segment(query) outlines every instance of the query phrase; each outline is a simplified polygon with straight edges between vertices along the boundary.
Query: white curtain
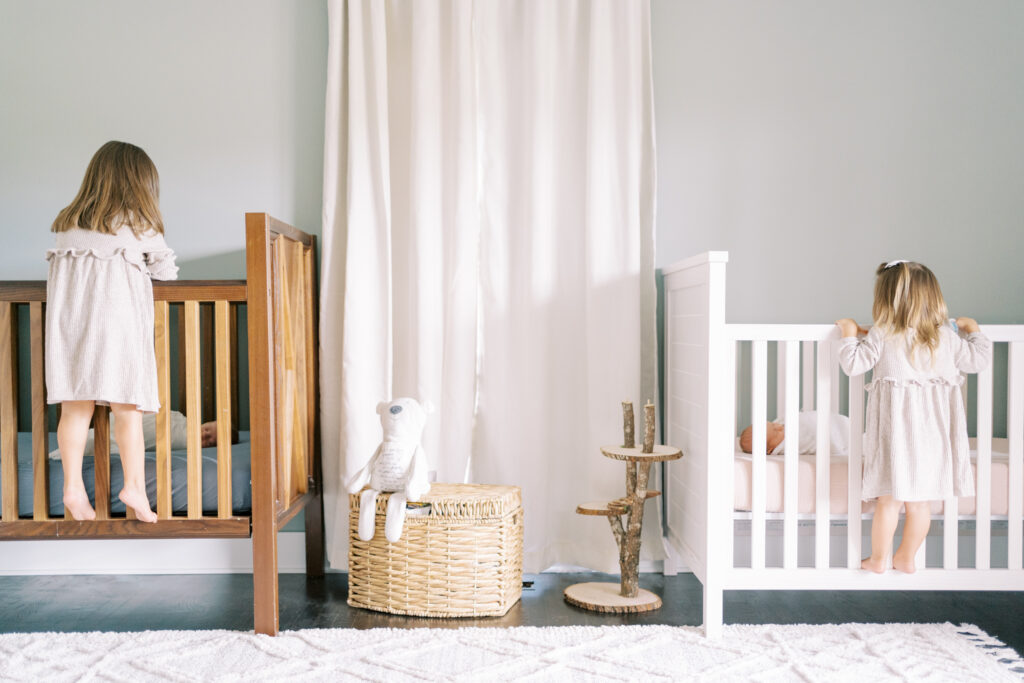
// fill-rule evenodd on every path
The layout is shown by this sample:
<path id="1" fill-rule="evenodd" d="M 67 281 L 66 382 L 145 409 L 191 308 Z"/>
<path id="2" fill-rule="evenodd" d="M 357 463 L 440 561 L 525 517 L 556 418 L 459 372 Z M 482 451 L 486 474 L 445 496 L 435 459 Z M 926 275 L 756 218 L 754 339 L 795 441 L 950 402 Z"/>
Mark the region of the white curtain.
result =
<path id="1" fill-rule="evenodd" d="M 621 400 L 656 396 L 653 257 L 654 153 L 648 1 L 453 0 L 433 2 L 330 0 L 321 315 L 321 400 L 330 561 L 335 568 L 345 566 L 347 508 L 342 482 L 370 456 L 381 438 L 375 403 L 398 395 L 431 400 L 437 407 L 423 440 L 438 480 L 520 485 L 525 511 L 524 570 L 535 573 L 557 563 L 617 572 L 617 552 L 607 522 L 573 514 L 578 502 L 614 499 L 624 494 L 625 466 L 601 456 L 599 445 L 621 442 Z M 646 550 L 660 556 L 658 506 L 646 510 Z"/>

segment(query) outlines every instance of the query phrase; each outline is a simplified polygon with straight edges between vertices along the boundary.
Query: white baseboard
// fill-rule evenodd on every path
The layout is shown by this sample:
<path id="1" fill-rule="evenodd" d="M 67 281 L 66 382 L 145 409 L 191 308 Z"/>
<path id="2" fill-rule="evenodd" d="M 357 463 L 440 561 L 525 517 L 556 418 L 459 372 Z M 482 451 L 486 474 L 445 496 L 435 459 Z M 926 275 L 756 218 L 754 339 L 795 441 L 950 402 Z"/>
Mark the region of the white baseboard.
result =
<path id="1" fill-rule="evenodd" d="M 252 573 L 252 539 L 184 539 L 73 539 L 0 542 L 0 575 L 125 574 L 191 574 L 214 573 Z M 305 532 L 279 532 L 278 537 L 279 573 L 305 573 Z"/>

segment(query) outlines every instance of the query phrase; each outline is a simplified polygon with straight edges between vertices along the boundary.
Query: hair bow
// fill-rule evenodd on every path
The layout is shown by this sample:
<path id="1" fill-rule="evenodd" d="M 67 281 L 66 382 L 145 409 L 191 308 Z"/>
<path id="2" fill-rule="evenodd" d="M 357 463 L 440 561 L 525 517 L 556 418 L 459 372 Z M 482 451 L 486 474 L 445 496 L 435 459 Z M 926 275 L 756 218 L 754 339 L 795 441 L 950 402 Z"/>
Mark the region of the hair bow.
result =
<path id="1" fill-rule="evenodd" d="M 902 263 L 909 263 L 909 261 L 904 259 L 899 259 L 888 262 L 885 266 L 886 269 L 893 267 Z"/>

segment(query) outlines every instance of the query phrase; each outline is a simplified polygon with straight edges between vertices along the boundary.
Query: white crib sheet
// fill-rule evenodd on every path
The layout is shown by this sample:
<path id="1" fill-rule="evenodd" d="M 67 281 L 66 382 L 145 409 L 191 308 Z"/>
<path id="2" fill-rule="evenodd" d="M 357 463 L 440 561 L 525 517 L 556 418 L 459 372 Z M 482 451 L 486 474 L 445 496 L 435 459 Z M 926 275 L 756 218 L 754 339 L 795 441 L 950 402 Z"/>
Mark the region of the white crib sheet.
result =
<path id="1" fill-rule="evenodd" d="M 1007 439 L 994 439 L 991 466 L 992 494 L 991 499 L 991 515 L 1006 515 L 1008 508 L 1008 446 Z M 736 448 L 734 456 L 734 509 L 740 511 L 750 511 L 751 502 L 752 456 Z M 798 513 L 815 513 L 816 454 L 799 455 L 798 482 Z M 766 512 L 783 512 L 784 468 L 784 457 L 780 455 L 769 455 L 766 459 L 765 477 L 766 483 Z M 844 456 L 832 456 L 830 460 L 830 510 L 832 514 L 847 514 L 847 486 L 848 458 Z M 975 515 L 976 501 L 974 497 L 959 499 L 959 515 Z M 933 501 L 930 506 L 933 514 L 941 514 L 943 506 L 942 501 Z M 972 452 L 972 470 L 977 480 L 974 440 L 971 438 Z M 862 502 L 862 512 L 871 512 L 874 507 L 874 501 Z"/>

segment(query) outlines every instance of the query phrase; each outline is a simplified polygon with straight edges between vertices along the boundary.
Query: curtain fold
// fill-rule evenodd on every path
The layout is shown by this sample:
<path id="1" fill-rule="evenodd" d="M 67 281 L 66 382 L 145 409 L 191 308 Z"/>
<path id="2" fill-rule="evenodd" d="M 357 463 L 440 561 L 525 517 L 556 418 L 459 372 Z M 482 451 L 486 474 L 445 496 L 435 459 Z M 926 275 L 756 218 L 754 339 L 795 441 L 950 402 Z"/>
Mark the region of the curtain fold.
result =
<path id="1" fill-rule="evenodd" d="M 624 465 L 601 457 L 599 446 L 621 441 L 621 400 L 632 399 L 636 406 L 656 396 L 653 252 L 654 160 L 649 11 L 647 1 L 380 2 L 332 0 L 329 4 L 330 43 L 326 132 L 321 317 L 321 398 L 330 562 L 335 568 L 345 566 L 347 507 L 342 482 L 371 456 L 381 436 L 374 405 L 397 395 L 429 400 L 438 406 L 423 441 L 437 480 L 521 485 L 525 511 L 525 571 L 536 572 L 558 563 L 617 572 L 617 551 L 607 524 L 573 514 L 578 502 L 618 498 L 624 492 Z M 646 552 L 660 557 L 658 506 L 655 502 L 645 513 Z"/>

